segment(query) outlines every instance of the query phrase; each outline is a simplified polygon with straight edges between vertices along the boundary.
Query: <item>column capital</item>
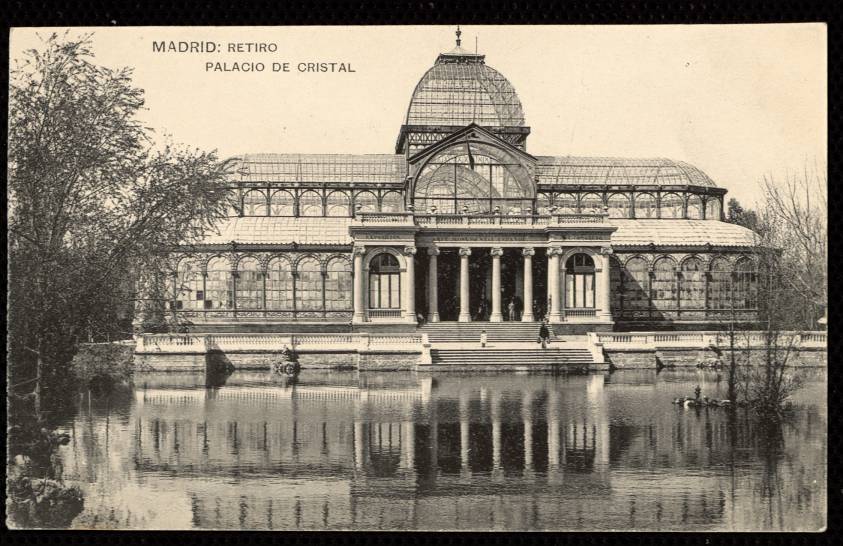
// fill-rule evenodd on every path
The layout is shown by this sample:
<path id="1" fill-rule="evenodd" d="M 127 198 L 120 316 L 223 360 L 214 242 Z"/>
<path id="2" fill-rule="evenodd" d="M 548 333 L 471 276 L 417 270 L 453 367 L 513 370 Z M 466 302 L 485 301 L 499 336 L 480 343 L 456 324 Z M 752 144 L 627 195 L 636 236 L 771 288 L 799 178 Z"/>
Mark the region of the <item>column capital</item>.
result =
<path id="1" fill-rule="evenodd" d="M 557 246 L 550 246 L 552 247 L 548 247 L 547 252 L 548 256 L 562 256 L 564 253 L 564 251 L 561 247 Z"/>
<path id="2" fill-rule="evenodd" d="M 354 246 L 352 252 L 354 256 L 362 256 L 366 254 L 366 250 L 365 246 Z"/>
<path id="3" fill-rule="evenodd" d="M 438 256 L 441 254 L 441 250 L 436 246 L 432 246 L 427 248 L 427 254 L 430 256 Z"/>
<path id="4" fill-rule="evenodd" d="M 499 247 L 495 247 L 491 248 L 490 253 L 492 256 L 496 256 L 499 257 L 503 255 L 503 248 Z"/>
<path id="5" fill-rule="evenodd" d="M 471 254 L 471 248 L 469 247 L 463 247 L 459 248 L 459 255 L 462 256 L 470 256 Z"/>
<path id="6" fill-rule="evenodd" d="M 613 248 L 608 246 L 604 246 L 600 248 L 600 253 L 603 255 L 609 255 L 613 254 Z"/>
<path id="7" fill-rule="evenodd" d="M 412 256 L 416 255 L 418 249 L 414 246 L 405 246 L 403 249 L 403 254 L 407 256 Z"/>
<path id="8" fill-rule="evenodd" d="M 532 247 L 526 247 L 522 249 L 522 254 L 524 257 L 533 256 L 535 255 L 535 249 Z"/>

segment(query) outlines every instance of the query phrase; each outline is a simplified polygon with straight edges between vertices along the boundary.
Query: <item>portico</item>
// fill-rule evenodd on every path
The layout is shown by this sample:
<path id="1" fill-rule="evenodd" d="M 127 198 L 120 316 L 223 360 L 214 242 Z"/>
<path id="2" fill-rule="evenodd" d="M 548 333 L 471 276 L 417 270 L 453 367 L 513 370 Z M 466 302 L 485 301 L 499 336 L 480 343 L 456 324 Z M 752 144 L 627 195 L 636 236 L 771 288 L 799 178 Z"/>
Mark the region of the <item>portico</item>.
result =
<path id="1" fill-rule="evenodd" d="M 418 312 L 429 322 L 452 320 L 460 322 L 536 322 L 546 317 L 551 324 L 578 323 L 612 324 L 610 286 L 611 234 L 617 229 L 608 223 L 604 213 L 569 215 L 536 215 L 468 214 L 441 215 L 406 213 L 361 213 L 349 229 L 355 241 L 354 324 L 416 322 Z M 402 233 L 399 244 L 388 241 L 388 233 Z M 374 258 L 384 254 L 390 256 L 391 269 L 384 269 L 385 260 Z M 417 294 L 423 298 L 420 309 L 416 307 Z M 389 294 L 400 294 L 396 301 Z M 384 276 L 398 274 L 397 279 Z"/>

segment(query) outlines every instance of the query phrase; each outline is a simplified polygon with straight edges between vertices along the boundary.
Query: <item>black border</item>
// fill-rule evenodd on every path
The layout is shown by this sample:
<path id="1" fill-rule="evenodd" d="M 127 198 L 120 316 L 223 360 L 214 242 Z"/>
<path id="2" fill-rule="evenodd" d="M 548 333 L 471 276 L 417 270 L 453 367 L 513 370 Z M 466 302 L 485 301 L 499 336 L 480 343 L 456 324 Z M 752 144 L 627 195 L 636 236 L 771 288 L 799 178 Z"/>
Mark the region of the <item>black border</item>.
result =
<path id="1" fill-rule="evenodd" d="M 7 89 L 9 61 L 9 27 L 63 26 L 234 25 L 352 25 L 449 24 L 709 24 L 824 22 L 828 23 L 829 175 L 830 185 L 838 184 L 840 145 L 840 91 L 838 67 L 841 55 L 840 40 L 836 33 L 843 11 L 830 1 L 736 1 L 708 0 L 667 2 L 660 0 L 572 0 L 560 5 L 549 1 L 512 0 L 499 4 L 487 1 L 443 3 L 435 1 L 359 1 L 332 2 L 299 0 L 294 2 L 274 1 L 131 1 L 121 5 L 101 0 L 55 2 L 6 0 L 0 11 L 4 23 L 0 88 Z M 434 540 L 447 544 L 458 541 L 554 543 L 561 542 L 600 544 L 621 541 L 668 544 L 804 544 L 840 542 L 841 498 L 839 432 L 841 374 L 836 365 L 840 360 L 835 303 L 842 300 L 835 280 L 843 278 L 830 263 L 829 292 L 830 337 L 828 377 L 829 381 L 828 528 L 825 533 L 457 533 L 339 533 L 211 532 L 10 531 L 3 526 L 3 543 L 58 544 L 128 543 L 157 544 L 170 542 L 250 544 L 266 541 L 350 542 L 358 540 L 379 543 L 412 540 Z M 831 214 L 829 225 L 832 264 L 841 233 L 839 215 Z M 843 191 L 829 191 L 830 211 L 840 211 Z M 7 100 L 1 100 L 0 112 L 7 121 Z M 2 162 L 3 181 L 6 167 Z"/>

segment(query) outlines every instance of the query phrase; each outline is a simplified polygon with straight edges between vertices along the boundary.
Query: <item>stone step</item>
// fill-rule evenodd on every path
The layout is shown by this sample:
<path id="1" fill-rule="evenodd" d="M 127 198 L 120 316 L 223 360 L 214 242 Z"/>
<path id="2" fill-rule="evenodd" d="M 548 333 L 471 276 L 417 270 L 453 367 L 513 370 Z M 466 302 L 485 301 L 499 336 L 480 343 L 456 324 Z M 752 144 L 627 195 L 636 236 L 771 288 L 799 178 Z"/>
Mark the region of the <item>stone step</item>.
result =
<path id="1" fill-rule="evenodd" d="M 432 349 L 431 353 L 432 363 L 437 364 L 449 364 L 453 363 L 487 365 L 533 365 L 564 364 L 585 365 L 593 363 L 591 353 L 585 349 L 540 349 L 532 350 L 528 349 L 500 350 L 478 349 Z"/>

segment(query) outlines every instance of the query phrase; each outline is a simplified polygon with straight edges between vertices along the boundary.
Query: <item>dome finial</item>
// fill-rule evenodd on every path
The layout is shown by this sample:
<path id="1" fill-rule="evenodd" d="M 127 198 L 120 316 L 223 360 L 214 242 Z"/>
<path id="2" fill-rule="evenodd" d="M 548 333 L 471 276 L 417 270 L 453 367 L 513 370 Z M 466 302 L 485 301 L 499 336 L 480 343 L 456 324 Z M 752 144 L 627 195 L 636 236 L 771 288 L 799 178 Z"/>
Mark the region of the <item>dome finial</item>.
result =
<path id="1" fill-rule="evenodd" d="M 457 26 L 456 35 L 456 46 L 460 48 L 461 42 L 460 36 L 462 35 L 459 25 Z"/>

